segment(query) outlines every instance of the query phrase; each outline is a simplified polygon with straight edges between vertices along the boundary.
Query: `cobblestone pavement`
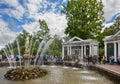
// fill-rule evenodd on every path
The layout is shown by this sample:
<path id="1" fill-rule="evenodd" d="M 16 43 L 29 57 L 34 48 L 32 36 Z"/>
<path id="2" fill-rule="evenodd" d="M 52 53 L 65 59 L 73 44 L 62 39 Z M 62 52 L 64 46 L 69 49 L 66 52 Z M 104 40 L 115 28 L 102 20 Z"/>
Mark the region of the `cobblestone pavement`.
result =
<path id="1" fill-rule="evenodd" d="M 107 70 L 109 70 L 118 74 L 120 74 L 120 65 L 115 65 L 103 64 L 96 64 L 95 66 L 106 69 Z"/>

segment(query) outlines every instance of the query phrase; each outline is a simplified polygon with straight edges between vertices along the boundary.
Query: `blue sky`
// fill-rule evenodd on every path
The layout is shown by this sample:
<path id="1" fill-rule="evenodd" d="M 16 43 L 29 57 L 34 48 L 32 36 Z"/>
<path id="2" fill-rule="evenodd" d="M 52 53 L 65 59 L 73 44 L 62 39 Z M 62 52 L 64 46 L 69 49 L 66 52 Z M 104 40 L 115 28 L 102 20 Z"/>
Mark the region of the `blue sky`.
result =
<path id="1" fill-rule="evenodd" d="M 24 29 L 23 26 L 25 24 L 29 24 L 35 22 L 36 22 L 36 18 L 34 18 L 34 13 L 36 16 L 36 14 L 40 16 L 41 13 L 41 15 L 47 13 L 47 12 L 51 12 L 56 14 L 60 14 L 60 10 L 62 9 L 62 5 L 65 5 L 67 2 L 67 0 L 35 0 L 35 3 L 34 0 L 2 0 L 4 1 L 0 0 L 1 1 L 0 6 L 0 11 L 1 19 L 9 25 L 8 27 L 11 31 L 16 32 L 18 32 Z M 39 17 L 38 19 L 40 19 Z"/>
<path id="2" fill-rule="evenodd" d="M 51 35 L 53 35 L 57 34 L 61 36 L 65 36 L 64 31 L 67 26 L 67 21 L 64 14 L 61 14 L 60 12 L 63 7 L 64 4 L 65 6 L 68 0 L 0 0 L 0 39 L 3 39 L 1 40 L 0 41 L 0 48 L 1 48 L 7 43 L 12 42 L 19 33 L 20 32 L 23 30 L 25 30 L 31 33 L 35 32 L 39 30 L 39 25 L 38 20 L 41 19 L 45 19 L 45 20 L 47 23 L 50 30 Z M 113 24 L 114 20 L 115 19 L 118 14 L 119 16 L 120 10 L 120 0 L 103 0 L 104 10 L 103 8 L 104 14 L 105 20 L 106 20 L 104 24 L 105 26 L 109 26 L 109 25 Z"/>

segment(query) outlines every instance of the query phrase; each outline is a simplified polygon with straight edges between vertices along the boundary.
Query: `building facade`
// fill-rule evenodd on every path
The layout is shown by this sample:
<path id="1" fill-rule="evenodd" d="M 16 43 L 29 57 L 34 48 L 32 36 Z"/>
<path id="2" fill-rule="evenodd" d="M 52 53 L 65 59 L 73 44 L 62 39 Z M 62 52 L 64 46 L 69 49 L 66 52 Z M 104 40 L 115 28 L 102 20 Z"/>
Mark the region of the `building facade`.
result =
<path id="1" fill-rule="evenodd" d="M 94 56 L 94 55 L 98 56 L 99 52 L 98 54 L 99 45 L 98 41 L 90 39 L 84 40 L 75 36 L 76 37 L 71 38 L 69 41 L 65 42 L 62 43 L 62 58 L 65 59 L 72 59 L 81 58 L 82 59 L 88 56 Z"/>
<path id="2" fill-rule="evenodd" d="M 103 39 L 104 41 L 104 49 L 105 55 L 107 58 L 108 61 L 110 57 L 110 56 L 114 56 L 115 62 L 117 61 L 118 56 L 120 56 L 120 31 L 118 31 L 115 35 L 107 36 Z"/>

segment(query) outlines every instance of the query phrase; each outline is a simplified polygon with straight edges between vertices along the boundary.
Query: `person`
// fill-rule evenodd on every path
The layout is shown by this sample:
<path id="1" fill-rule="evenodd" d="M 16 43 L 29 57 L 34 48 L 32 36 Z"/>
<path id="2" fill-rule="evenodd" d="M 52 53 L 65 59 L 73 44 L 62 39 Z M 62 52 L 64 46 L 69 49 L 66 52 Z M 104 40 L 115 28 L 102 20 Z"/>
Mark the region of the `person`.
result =
<path id="1" fill-rule="evenodd" d="M 92 58 L 92 63 L 95 64 L 96 64 L 97 60 L 97 56 L 95 54 Z"/>
<path id="2" fill-rule="evenodd" d="M 117 61 L 120 66 L 120 56 L 118 56 Z"/>
<path id="3" fill-rule="evenodd" d="M 0 62 L 2 62 L 2 55 L 0 55 Z"/>
<path id="4" fill-rule="evenodd" d="M 114 56 L 111 56 L 110 59 L 110 65 L 113 65 L 114 63 Z"/>
<path id="5" fill-rule="evenodd" d="M 106 58 L 103 54 L 102 59 L 103 64 L 107 63 L 106 62 Z"/>
<path id="6" fill-rule="evenodd" d="M 99 64 L 101 64 L 101 56 L 98 57 Z"/>
<path id="7" fill-rule="evenodd" d="M 16 61 L 19 61 L 19 56 L 17 55 L 16 57 L 15 55 Z"/>

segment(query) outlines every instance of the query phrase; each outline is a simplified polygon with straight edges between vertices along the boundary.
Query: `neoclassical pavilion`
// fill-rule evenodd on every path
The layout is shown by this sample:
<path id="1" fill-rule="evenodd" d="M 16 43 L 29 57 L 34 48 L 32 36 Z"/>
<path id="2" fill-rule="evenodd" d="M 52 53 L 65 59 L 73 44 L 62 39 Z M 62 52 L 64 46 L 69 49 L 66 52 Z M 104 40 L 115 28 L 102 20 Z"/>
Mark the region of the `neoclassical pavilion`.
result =
<path id="1" fill-rule="evenodd" d="M 72 58 L 76 58 L 80 57 L 82 59 L 86 56 L 90 56 L 97 55 L 98 57 L 98 51 L 99 45 L 98 41 L 90 39 L 84 40 L 75 36 L 76 37 L 71 38 L 69 41 L 65 42 L 62 43 L 62 58 L 66 59 L 65 58 L 67 57 Z"/>
<path id="2" fill-rule="evenodd" d="M 104 41 L 104 47 L 105 55 L 107 58 L 108 60 L 110 56 L 114 56 L 115 60 L 115 63 L 117 61 L 117 57 L 120 56 L 120 31 L 118 31 L 115 35 L 107 36 L 103 39 Z"/>

